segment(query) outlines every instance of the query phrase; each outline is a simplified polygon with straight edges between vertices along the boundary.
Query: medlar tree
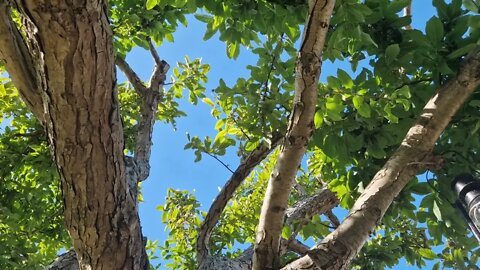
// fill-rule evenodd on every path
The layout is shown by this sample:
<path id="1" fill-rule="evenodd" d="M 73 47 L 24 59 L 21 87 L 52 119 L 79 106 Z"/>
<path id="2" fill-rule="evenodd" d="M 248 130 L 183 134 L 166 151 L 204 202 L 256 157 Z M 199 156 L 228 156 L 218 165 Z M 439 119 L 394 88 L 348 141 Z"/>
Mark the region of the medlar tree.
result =
<path id="1" fill-rule="evenodd" d="M 471 250 L 475 243 L 451 205 L 450 180 L 459 172 L 475 169 L 480 143 L 477 134 L 480 123 L 478 93 L 480 81 L 480 21 L 478 0 L 432 1 L 438 14 L 427 21 L 424 32 L 410 27 L 412 16 L 400 12 L 411 4 L 408 0 L 380 0 L 238 1 L 135 0 L 91 1 L 6 0 L 0 3 L 0 56 L 4 78 L 0 85 L 2 126 L 1 141 L 0 267 L 24 269 L 49 265 L 48 269 L 149 269 L 149 255 L 159 248 L 171 269 L 380 269 L 397 264 L 401 257 L 420 267 L 428 260 L 437 259 L 436 268 L 441 264 L 459 268 L 474 267 L 479 255 Z M 149 177 L 153 126 L 156 121 L 172 123 L 184 114 L 177 105 L 186 90 L 193 104 L 200 99 L 211 106 L 218 133 L 215 138 L 188 137 L 186 148 L 194 150 L 197 161 L 205 154 L 218 158 L 230 147 L 237 147 L 241 162 L 205 214 L 192 194 L 170 189 L 166 204 L 161 207 L 170 237 L 163 246 L 143 238 L 138 213 L 138 184 Z M 186 25 L 188 13 L 206 25 L 205 40 L 218 33 L 230 58 L 237 58 L 243 45 L 259 57 L 256 66 L 248 66 L 250 78 L 240 78 L 230 87 L 221 79 L 213 101 L 204 94 L 209 65 L 189 59 L 173 68 L 174 83 L 165 85 L 170 66 L 155 52 L 155 44 L 172 39 L 179 22 Z M 156 65 L 150 80 L 144 83 L 124 58 L 137 45 L 150 51 Z M 350 62 L 351 70 L 340 70 L 324 82 L 318 80 L 324 60 Z M 341 223 L 331 210 L 338 206 L 350 210 Z M 433 170 L 436 181 L 419 181 L 416 175 Z M 116 83 L 116 66 L 127 76 L 128 83 Z M 251 243 L 251 248 L 237 251 L 235 243 Z M 61 248 L 72 249 L 53 260 Z M 302 240 L 319 241 L 311 248 Z M 431 249 L 444 243 L 441 254 Z M 307 166 L 300 162 L 307 155 Z"/>

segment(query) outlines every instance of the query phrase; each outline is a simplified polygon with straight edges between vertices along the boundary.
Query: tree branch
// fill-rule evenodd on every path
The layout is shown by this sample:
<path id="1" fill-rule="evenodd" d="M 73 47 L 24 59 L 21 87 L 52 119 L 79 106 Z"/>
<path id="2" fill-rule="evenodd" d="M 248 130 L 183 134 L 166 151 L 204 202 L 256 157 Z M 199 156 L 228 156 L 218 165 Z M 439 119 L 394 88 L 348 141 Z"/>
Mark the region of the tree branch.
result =
<path id="1" fill-rule="evenodd" d="M 331 191 L 325 186 L 317 193 L 298 202 L 292 207 L 287 209 L 285 212 L 286 219 L 284 223 L 288 225 L 291 224 L 295 221 L 306 219 L 311 219 L 314 215 L 321 214 L 325 214 L 332 209 L 337 205 L 338 205 L 339 201 L 335 194 Z"/>
<path id="2" fill-rule="evenodd" d="M 228 165 L 225 163 L 219 158 L 215 155 L 208 152 L 203 152 L 205 153 L 209 156 L 216 160 L 217 161 L 223 166 L 230 172 L 233 174 L 234 173 L 236 173 L 231 169 L 230 169 L 229 165 Z"/>
<path id="3" fill-rule="evenodd" d="M 325 213 L 325 214 L 330 221 L 332 225 L 336 228 L 340 225 L 340 222 L 336 215 L 330 210 Z"/>
<path id="4" fill-rule="evenodd" d="M 158 106 L 163 97 L 162 87 L 166 79 L 166 74 L 169 70 L 169 66 L 167 62 L 160 59 L 149 37 L 147 39 L 150 51 L 155 62 L 155 67 L 150 80 L 150 86 L 148 87 L 143 83 L 139 77 L 123 58 L 116 57 L 115 61 L 116 65 L 120 68 L 139 95 L 141 97 L 142 103 L 140 107 L 140 118 L 137 125 L 138 127 L 136 138 L 136 147 L 134 151 L 134 160 L 128 164 L 135 164 L 135 171 L 137 175 L 137 181 L 143 181 L 149 176 L 150 170 L 150 166 L 149 162 L 151 153 L 153 127 Z"/>
<path id="5" fill-rule="evenodd" d="M 298 240 L 296 239 L 286 239 L 282 238 L 281 241 L 282 250 L 286 250 L 282 252 L 282 254 L 286 252 L 287 251 L 292 251 L 300 255 L 305 255 L 310 249 L 310 247 L 304 244 Z"/>
<path id="6" fill-rule="evenodd" d="M 38 82 L 35 77 L 36 72 L 33 67 L 33 60 L 21 35 L 15 24 L 11 19 L 11 10 L 6 1 L 0 1 L 0 59 L 4 61 L 7 70 L 12 81 L 18 90 L 23 100 L 29 108 L 39 120 L 42 125 L 45 125 L 44 112 L 42 104 L 42 100 L 38 86 Z"/>
<path id="7" fill-rule="evenodd" d="M 128 80 L 132 85 L 135 90 L 136 90 L 138 94 L 144 93 L 148 91 L 147 87 L 143 83 L 140 78 L 130 66 L 123 58 L 119 57 L 115 57 L 115 63 L 126 76 Z"/>
<path id="8" fill-rule="evenodd" d="M 158 108 L 158 104 L 164 96 L 160 89 L 163 86 L 169 66 L 165 61 L 162 61 L 158 63 L 157 62 L 154 70 L 151 83 L 147 91 L 141 94 L 142 101 L 142 105 L 140 108 L 140 120 L 138 124 L 138 129 L 136 139 L 136 146 L 134 158 L 139 172 L 139 181 L 143 181 L 149 176 L 150 170 L 150 166 L 149 162 L 151 153 L 152 138 L 153 128 L 155 120 L 155 116 Z"/>
<path id="9" fill-rule="evenodd" d="M 298 55 L 296 65 L 295 94 L 292 111 L 285 139 L 275 167 L 269 182 L 261 212 L 254 251 L 253 270 L 273 269 L 278 268 L 280 263 L 280 236 L 283 225 L 284 216 L 289 196 L 298 168 L 314 129 L 313 121 L 317 98 L 317 90 L 321 64 L 321 55 L 328 30 L 329 21 L 335 4 L 335 0 L 309 0 L 309 16 L 305 25 L 304 36 Z"/>
<path id="10" fill-rule="evenodd" d="M 432 156 L 431 152 L 437 139 L 447 126 L 454 115 L 474 90 L 480 86 L 480 50 L 476 50 L 469 55 L 461 66 L 456 78 L 452 79 L 442 86 L 439 89 L 427 103 L 417 121 L 410 129 L 399 147 L 378 173 L 374 177 L 350 211 L 348 215 L 340 226 L 305 256 L 287 265 L 282 269 L 346 269 L 380 221 L 393 200 L 413 177 L 422 169 L 424 163 L 428 163 Z"/>
<path id="11" fill-rule="evenodd" d="M 222 213 L 226 205 L 233 195 L 236 189 L 242 184 L 244 180 L 260 162 L 264 160 L 276 147 L 280 142 L 283 137 L 277 134 L 272 139 L 270 145 L 262 144 L 260 145 L 247 156 L 241 163 L 234 172 L 215 199 L 210 208 L 200 228 L 196 244 L 197 258 L 200 265 L 205 258 L 206 258 L 209 253 L 208 244 L 210 236 Z"/>

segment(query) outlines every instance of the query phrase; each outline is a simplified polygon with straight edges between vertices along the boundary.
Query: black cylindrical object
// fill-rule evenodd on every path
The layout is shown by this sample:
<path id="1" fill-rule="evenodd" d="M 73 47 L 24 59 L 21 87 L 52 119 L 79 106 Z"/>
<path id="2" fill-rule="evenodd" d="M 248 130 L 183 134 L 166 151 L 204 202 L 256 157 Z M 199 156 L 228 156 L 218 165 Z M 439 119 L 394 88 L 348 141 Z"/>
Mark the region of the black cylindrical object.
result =
<path id="1" fill-rule="evenodd" d="M 470 218 L 476 228 L 477 233 L 480 227 L 480 181 L 469 174 L 461 174 L 456 177 L 452 183 L 452 188 L 455 193 L 458 197 L 458 201 L 462 204 L 457 207 L 463 207 L 463 210 L 468 214 L 467 219 Z M 475 234 L 475 231 L 472 232 Z M 466 221 L 469 222 L 469 220 Z"/>

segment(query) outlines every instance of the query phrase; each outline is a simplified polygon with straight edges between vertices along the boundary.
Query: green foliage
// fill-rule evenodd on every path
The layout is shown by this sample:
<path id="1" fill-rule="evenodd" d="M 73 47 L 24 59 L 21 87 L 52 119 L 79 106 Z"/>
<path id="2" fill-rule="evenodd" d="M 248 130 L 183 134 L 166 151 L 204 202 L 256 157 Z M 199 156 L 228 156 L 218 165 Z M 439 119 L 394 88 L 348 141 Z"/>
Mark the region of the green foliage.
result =
<path id="1" fill-rule="evenodd" d="M 268 180 L 275 164 L 276 158 L 278 153 L 273 153 L 263 162 L 256 169 L 245 181 L 243 185 L 237 190 L 222 214 L 222 216 L 211 238 L 210 247 L 213 254 L 224 254 L 229 257 L 235 257 L 244 252 L 235 244 L 253 244 L 255 240 L 255 231 Z"/>
<path id="2" fill-rule="evenodd" d="M 0 141 L 0 269 L 41 269 L 55 258 L 60 248 L 66 248 L 70 246 L 63 224 L 63 215 L 58 176 L 52 163 L 44 132 L 36 120 L 32 118 L 20 99 L 10 80 L 6 78 L 0 78 L 0 118 L 1 122 Z"/>
<path id="3" fill-rule="evenodd" d="M 165 225 L 169 233 L 169 239 L 165 241 L 164 245 L 159 247 L 161 255 L 164 259 L 170 261 L 164 265 L 170 269 L 196 269 L 197 266 L 195 254 L 195 241 L 201 222 L 200 216 L 203 214 L 198 209 L 200 205 L 194 196 L 185 191 L 169 189 L 167 193 L 167 198 L 165 204 L 157 207 L 157 210 L 162 211 L 162 221 Z"/>

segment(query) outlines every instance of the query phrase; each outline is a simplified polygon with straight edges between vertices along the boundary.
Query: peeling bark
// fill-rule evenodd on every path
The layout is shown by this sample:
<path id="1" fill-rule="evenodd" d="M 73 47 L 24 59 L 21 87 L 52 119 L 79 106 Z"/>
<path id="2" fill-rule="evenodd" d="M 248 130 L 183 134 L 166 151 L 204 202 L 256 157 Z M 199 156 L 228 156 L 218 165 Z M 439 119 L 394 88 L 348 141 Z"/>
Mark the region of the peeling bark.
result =
<path id="1" fill-rule="evenodd" d="M 123 132 L 118 110 L 115 87 L 116 83 L 111 31 L 106 14 L 106 3 L 102 1 L 55 1 L 27 0 L 17 1 L 18 9 L 23 19 L 25 27 L 26 39 L 20 40 L 8 13 L 2 11 L 0 31 L 4 33 L 8 26 L 8 38 L 15 40 L 14 46 L 22 50 L 13 50 L 9 47 L 0 47 L 0 55 L 7 63 L 7 70 L 21 94 L 30 105 L 35 116 L 44 121 L 50 147 L 61 178 L 66 226 L 72 239 L 80 269 L 148 269 L 149 265 L 144 246 L 138 215 L 138 208 L 134 200 L 129 194 L 129 188 L 126 179 L 123 151 Z M 27 73 L 23 68 L 11 63 L 9 59 L 28 59 L 23 61 L 31 61 L 30 69 Z M 19 80 L 32 78 L 33 86 Z"/>
<path id="2" fill-rule="evenodd" d="M 378 225 L 384 214 L 394 199 L 411 179 L 426 165 L 431 164 L 433 158 L 431 152 L 437 139 L 447 126 L 454 115 L 474 90 L 480 86 L 480 49 L 469 55 L 462 65 L 456 77 L 442 86 L 438 90 L 428 102 L 416 122 L 410 129 L 399 147 L 379 172 L 375 176 L 359 198 L 342 224 L 319 244 L 310 250 L 307 255 L 289 264 L 281 269 L 346 269 L 368 238 Z"/>
<path id="3" fill-rule="evenodd" d="M 253 261 L 253 270 L 275 269 L 279 267 L 280 259 L 280 237 L 289 195 L 299 166 L 306 149 L 308 142 L 314 132 L 314 117 L 317 98 L 318 79 L 320 74 L 321 64 L 321 55 L 327 34 L 329 22 L 335 4 L 335 0 L 309 0 L 309 14 L 305 28 L 304 37 L 297 58 L 295 84 L 295 94 L 292 111 L 286 135 L 276 165 L 270 178 L 261 212 L 256 238 Z"/>
<path id="4" fill-rule="evenodd" d="M 241 163 L 219 193 L 212 204 L 200 228 L 196 243 L 197 258 L 200 265 L 205 257 L 209 254 L 208 243 L 212 232 L 229 200 L 231 199 L 236 189 L 242 184 L 245 179 L 261 161 L 263 161 L 277 146 L 281 140 L 281 136 L 275 134 L 270 145 L 262 144 L 260 145 L 247 156 Z"/>

